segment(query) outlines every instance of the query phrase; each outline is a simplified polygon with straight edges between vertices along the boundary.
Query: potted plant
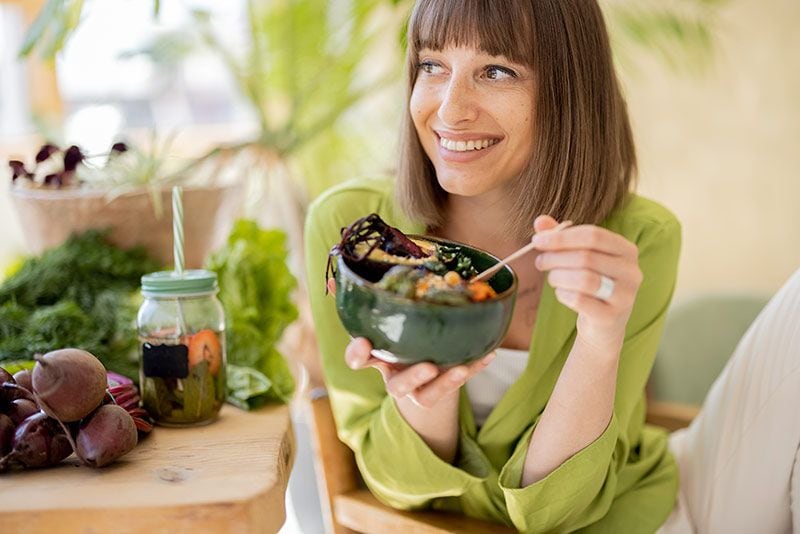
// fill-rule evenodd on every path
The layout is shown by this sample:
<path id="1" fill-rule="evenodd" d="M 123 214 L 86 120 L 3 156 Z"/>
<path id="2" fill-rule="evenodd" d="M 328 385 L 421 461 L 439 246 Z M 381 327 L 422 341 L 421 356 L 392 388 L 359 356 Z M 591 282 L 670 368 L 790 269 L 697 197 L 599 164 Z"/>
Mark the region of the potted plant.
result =
<path id="1" fill-rule="evenodd" d="M 241 182 L 226 183 L 200 178 L 200 172 L 189 180 L 183 175 L 170 172 L 168 160 L 155 147 L 149 152 L 118 142 L 107 155 L 86 157 L 76 145 L 63 149 L 51 144 L 43 145 L 31 162 L 11 159 L 12 179 L 10 197 L 20 220 L 27 244 L 33 253 L 38 254 L 65 241 L 72 234 L 91 229 L 110 229 L 109 240 L 123 249 L 142 244 L 152 257 L 164 265 L 170 265 L 172 258 L 172 227 L 170 195 L 171 185 L 184 185 L 185 226 L 186 230 L 185 255 L 186 265 L 191 268 L 199 268 L 208 254 L 224 242 L 243 199 L 244 190 Z"/>

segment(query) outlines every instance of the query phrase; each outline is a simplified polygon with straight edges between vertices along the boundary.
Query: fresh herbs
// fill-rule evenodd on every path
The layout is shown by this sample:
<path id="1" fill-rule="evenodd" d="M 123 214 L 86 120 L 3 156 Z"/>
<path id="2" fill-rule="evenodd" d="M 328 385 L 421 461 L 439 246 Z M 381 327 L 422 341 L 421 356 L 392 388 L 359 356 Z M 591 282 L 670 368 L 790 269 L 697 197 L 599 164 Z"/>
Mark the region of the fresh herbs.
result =
<path id="1" fill-rule="evenodd" d="M 129 377 L 137 377 L 135 320 L 137 306 L 134 298 L 143 274 L 156 270 L 159 266 L 147 257 L 143 249 L 121 250 L 108 243 L 104 232 L 94 230 L 72 237 L 63 244 L 47 251 L 43 255 L 25 260 L 20 269 L 0 286 L 0 361 L 15 359 L 29 359 L 36 353 L 67 347 L 79 347 L 96 355 L 106 367 Z"/>
<path id="2" fill-rule="evenodd" d="M 442 276 L 449 271 L 454 271 L 458 273 L 462 279 L 470 279 L 477 275 L 477 271 L 472 264 L 471 258 L 462 252 L 459 247 L 441 244 L 437 244 L 436 249 L 436 260 L 424 263 L 424 267 L 434 273 Z"/>
<path id="3" fill-rule="evenodd" d="M 297 318 L 297 310 L 290 297 L 297 284 L 286 264 L 287 253 L 285 233 L 277 230 L 262 230 L 254 221 L 240 220 L 235 225 L 226 245 L 211 257 L 208 267 L 217 272 L 221 297 L 226 313 L 226 332 L 228 363 L 228 402 L 246 409 L 256 408 L 270 401 L 288 401 L 294 389 L 294 381 L 285 359 L 275 347 L 286 327 Z"/>

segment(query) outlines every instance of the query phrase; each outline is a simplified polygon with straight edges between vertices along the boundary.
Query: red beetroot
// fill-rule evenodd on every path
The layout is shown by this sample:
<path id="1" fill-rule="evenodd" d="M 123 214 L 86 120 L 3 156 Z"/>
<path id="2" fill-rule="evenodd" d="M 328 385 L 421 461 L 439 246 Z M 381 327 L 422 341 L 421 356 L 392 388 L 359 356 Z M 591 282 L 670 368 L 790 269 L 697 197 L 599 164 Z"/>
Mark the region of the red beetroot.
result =
<path id="1" fill-rule="evenodd" d="M 138 439 L 137 429 L 132 418 L 126 410 L 115 404 L 106 404 L 97 409 L 87 420 L 82 423 L 76 439 L 76 453 L 82 462 L 93 467 L 102 467 L 111 463 L 130 451 L 136 446 Z"/>
<path id="2" fill-rule="evenodd" d="M 6 455 L 11 450 L 15 428 L 15 426 L 10 418 L 4 414 L 0 414 L 0 457 Z"/>
<path id="3" fill-rule="evenodd" d="M 35 468 L 57 464 L 70 455 L 72 451 L 69 441 L 56 421 L 50 418 L 42 411 L 27 418 L 21 425 L 17 427 L 13 439 L 11 452 L 0 460 L 0 473 L 10 467 Z"/>
<path id="4" fill-rule="evenodd" d="M 77 349 L 62 349 L 50 352 L 38 358 L 32 374 L 32 386 L 38 402 L 43 410 L 50 416 L 64 422 L 80 421 L 101 404 L 106 391 L 106 370 L 100 361 L 88 352 Z"/>
<path id="5" fill-rule="evenodd" d="M 7 372 L 4 368 L 0 367 L 0 384 L 4 382 L 14 382 L 14 380 L 11 374 Z"/>
<path id="6" fill-rule="evenodd" d="M 19 425 L 28 417 L 39 412 L 39 408 L 33 401 L 26 399 L 15 399 L 10 404 L 6 411 L 7 414 L 15 425 Z"/>
<path id="7" fill-rule="evenodd" d="M 22 387 L 32 392 L 32 376 L 30 371 L 26 369 L 23 369 L 14 374 L 13 377 L 17 384 Z"/>

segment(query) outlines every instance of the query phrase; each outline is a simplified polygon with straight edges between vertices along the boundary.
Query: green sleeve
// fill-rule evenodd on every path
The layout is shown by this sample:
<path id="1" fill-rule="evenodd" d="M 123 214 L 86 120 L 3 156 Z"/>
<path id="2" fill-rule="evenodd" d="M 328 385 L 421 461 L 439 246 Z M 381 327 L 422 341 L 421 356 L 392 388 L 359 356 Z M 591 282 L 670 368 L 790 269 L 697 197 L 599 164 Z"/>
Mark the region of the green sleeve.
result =
<path id="1" fill-rule="evenodd" d="M 674 290 L 680 246 L 680 224 L 672 218 L 663 224 L 644 230 L 633 238 L 639 248 L 639 264 L 644 275 L 628 325 L 620 358 L 614 409 L 609 425 L 595 441 L 568 459 L 545 478 L 524 488 L 520 488 L 523 466 L 532 433 L 538 420 L 530 427 L 519 441 L 512 455 L 501 471 L 499 481 L 513 525 L 523 532 L 567 532 L 591 525 L 606 515 L 615 497 L 618 477 L 641 433 L 644 417 L 644 388 L 654 361 L 668 307 Z"/>
<path id="2" fill-rule="evenodd" d="M 479 483 L 488 475 L 488 463 L 476 443 L 462 432 L 458 459 L 452 465 L 442 461 L 407 423 L 398 411 L 393 399 L 387 395 L 380 374 L 374 369 L 353 371 L 344 363 L 344 350 L 350 338 L 338 319 L 333 296 L 325 296 L 325 273 L 328 251 L 339 239 L 341 228 L 374 211 L 386 217 L 382 212 L 388 208 L 385 196 L 369 190 L 341 189 L 322 196 L 310 208 L 307 216 L 305 233 L 307 277 L 312 311 L 325 377 L 339 436 L 354 452 L 363 479 L 374 494 L 388 505 L 403 509 L 422 508 L 438 497 L 463 495 L 472 484 Z"/>

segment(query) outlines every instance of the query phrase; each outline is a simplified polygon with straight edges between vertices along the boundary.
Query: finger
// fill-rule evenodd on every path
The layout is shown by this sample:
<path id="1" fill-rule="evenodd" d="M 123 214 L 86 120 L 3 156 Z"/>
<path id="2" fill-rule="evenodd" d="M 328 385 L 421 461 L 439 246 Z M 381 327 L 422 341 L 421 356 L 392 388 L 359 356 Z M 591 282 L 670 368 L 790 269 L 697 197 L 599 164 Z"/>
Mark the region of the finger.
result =
<path id="1" fill-rule="evenodd" d="M 560 289 L 573 292 L 577 292 L 592 296 L 599 288 L 601 284 L 601 275 L 595 272 L 587 270 L 556 269 L 549 272 L 548 277 L 548 283 L 556 289 Z M 620 292 L 615 291 L 615 296 Z"/>
<path id="2" fill-rule="evenodd" d="M 435 404 L 445 396 L 450 394 L 462 386 L 473 376 L 487 367 L 496 356 L 494 351 L 479 359 L 467 365 L 462 365 L 451 368 L 445 371 L 432 381 L 411 393 L 412 399 L 419 405 L 425 407 L 429 407 Z"/>
<path id="3" fill-rule="evenodd" d="M 387 392 L 395 398 L 401 398 L 407 395 L 413 391 L 423 386 L 435 378 L 439 373 L 438 367 L 431 363 L 426 362 L 424 363 L 416 364 L 394 374 L 386 383 Z"/>
<path id="4" fill-rule="evenodd" d="M 541 215 L 535 218 L 534 225 L 534 232 L 536 233 L 545 231 L 550 230 L 558 225 L 558 222 L 552 217 L 548 215 Z"/>
<path id="5" fill-rule="evenodd" d="M 637 266 L 628 259 L 587 249 L 574 250 L 547 252 L 541 252 L 535 259 L 536 268 L 540 271 L 551 271 L 555 269 L 584 269 L 607 275 L 613 278 L 623 278 L 634 271 Z"/>
<path id="6" fill-rule="evenodd" d="M 583 314 L 592 317 L 601 317 L 603 314 L 608 315 L 610 310 L 610 304 L 594 297 L 583 293 L 568 290 L 560 288 L 555 288 L 555 296 L 561 303 L 579 314 Z"/>
<path id="7" fill-rule="evenodd" d="M 638 247 L 618 234 L 594 225 L 583 225 L 565 229 L 557 232 L 548 231 L 536 234 L 531 240 L 540 251 L 588 249 L 618 256 L 638 258 Z"/>
<path id="8" fill-rule="evenodd" d="M 414 391 L 413 397 L 416 403 L 424 407 L 430 407 L 434 405 L 444 397 L 459 389 L 466 382 L 469 377 L 469 367 L 461 365 L 449 369 L 428 383 Z"/>
<path id="9" fill-rule="evenodd" d="M 335 295 L 336 291 L 336 283 L 334 278 L 328 278 L 326 284 L 328 290 L 331 294 Z"/>
<path id="10" fill-rule="evenodd" d="M 369 366 L 371 359 L 375 359 L 371 356 L 372 344 L 368 339 L 361 337 L 352 339 L 345 349 L 345 360 L 348 366 L 352 369 L 362 369 Z"/>

